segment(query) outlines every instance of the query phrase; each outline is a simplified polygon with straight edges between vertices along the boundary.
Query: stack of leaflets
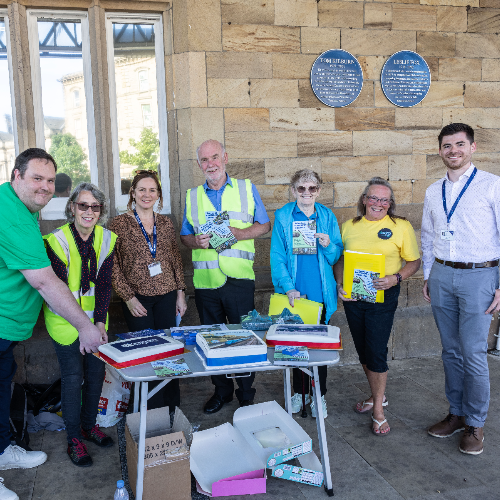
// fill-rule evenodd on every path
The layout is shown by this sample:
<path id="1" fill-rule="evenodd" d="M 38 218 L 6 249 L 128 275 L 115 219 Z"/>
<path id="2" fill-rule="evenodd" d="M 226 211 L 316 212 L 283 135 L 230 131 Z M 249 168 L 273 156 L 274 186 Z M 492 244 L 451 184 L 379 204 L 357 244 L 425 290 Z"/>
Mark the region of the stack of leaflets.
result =
<path id="1" fill-rule="evenodd" d="M 309 356 L 308 348 L 304 346 L 290 346 L 276 345 L 274 355 L 274 365 L 281 365 L 304 366 L 308 366 Z"/>
<path id="2" fill-rule="evenodd" d="M 186 375 L 192 373 L 184 358 L 172 360 L 153 361 L 151 364 L 155 372 L 156 376 L 164 378 L 175 377 Z"/>
<path id="3" fill-rule="evenodd" d="M 186 345 L 196 345 L 196 336 L 199 331 L 203 331 L 207 332 L 227 330 L 226 324 L 215 324 L 213 325 L 206 325 L 186 327 L 173 327 L 169 330 L 171 331 L 171 336 L 182 342 Z"/>
<path id="4" fill-rule="evenodd" d="M 242 327 L 246 329 L 257 331 L 262 331 L 266 330 L 271 326 L 272 322 L 270 316 L 264 315 L 260 315 L 255 309 L 247 314 L 249 315 L 243 315 L 240 319 Z"/>
<path id="5" fill-rule="evenodd" d="M 229 216 L 227 211 L 219 212 L 213 211 L 205 213 L 207 222 L 199 227 L 199 232 L 202 234 L 207 234 L 211 236 L 210 241 L 210 246 L 215 249 L 218 254 L 225 250 L 231 248 L 237 241 L 233 234 L 229 228 Z"/>
<path id="6" fill-rule="evenodd" d="M 292 254 L 307 255 L 317 254 L 316 238 L 314 236 L 316 232 L 316 220 L 298 221 L 293 221 L 293 227 Z"/>

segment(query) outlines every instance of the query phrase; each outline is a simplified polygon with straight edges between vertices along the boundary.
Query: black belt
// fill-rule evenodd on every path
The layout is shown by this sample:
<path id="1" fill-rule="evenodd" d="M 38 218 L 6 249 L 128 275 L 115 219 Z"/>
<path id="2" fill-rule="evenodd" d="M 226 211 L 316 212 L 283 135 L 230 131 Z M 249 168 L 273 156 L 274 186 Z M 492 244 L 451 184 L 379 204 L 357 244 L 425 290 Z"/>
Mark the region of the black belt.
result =
<path id="1" fill-rule="evenodd" d="M 460 269 L 486 268 L 493 267 L 497 267 L 499 264 L 499 260 L 490 261 L 486 262 L 478 263 L 470 263 L 446 261 L 436 258 L 435 257 L 435 261 L 439 263 L 453 268 Z"/>

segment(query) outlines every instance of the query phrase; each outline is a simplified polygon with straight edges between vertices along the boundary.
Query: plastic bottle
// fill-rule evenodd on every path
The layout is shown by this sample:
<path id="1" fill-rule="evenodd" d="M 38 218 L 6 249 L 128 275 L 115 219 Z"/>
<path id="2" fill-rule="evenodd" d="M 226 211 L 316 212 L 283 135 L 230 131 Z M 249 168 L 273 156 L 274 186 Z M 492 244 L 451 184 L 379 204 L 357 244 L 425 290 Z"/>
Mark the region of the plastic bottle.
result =
<path id="1" fill-rule="evenodd" d="M 127 491 L 125 487 L 124 486 L 124 481 L 122 480 L 118 480 L 117 483 L 117 488 L 114 495 L 114 500 L 129 500 L 129 496 Z"/>

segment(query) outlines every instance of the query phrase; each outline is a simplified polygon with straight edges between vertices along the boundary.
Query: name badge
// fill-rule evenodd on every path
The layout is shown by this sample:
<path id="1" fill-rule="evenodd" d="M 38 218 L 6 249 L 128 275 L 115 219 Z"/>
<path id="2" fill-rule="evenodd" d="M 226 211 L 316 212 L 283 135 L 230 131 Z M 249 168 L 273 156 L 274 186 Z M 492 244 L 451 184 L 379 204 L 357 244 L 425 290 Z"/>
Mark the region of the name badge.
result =
<path id="1" fill-rule="evenodd" d="M 158 262 L 156 262 L 149 265 L 148 266 L 149 272 L 151 277 L 153 277 L 162 273 L 161 266 L 162 265 Z"/>
<path id="2" fill-rule="evenodd" d="M 447 241 L 453 241 L 454 239 L 454 231 L 446 230 L 442 230 L 441 233 L 441 239 Z"/>

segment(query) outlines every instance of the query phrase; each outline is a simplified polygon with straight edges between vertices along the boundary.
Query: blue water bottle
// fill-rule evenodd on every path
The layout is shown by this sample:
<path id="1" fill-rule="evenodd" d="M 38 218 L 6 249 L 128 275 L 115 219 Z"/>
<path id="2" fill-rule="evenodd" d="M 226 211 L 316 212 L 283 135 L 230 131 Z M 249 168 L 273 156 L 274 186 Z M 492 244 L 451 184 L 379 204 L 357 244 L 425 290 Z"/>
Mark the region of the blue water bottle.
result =
<path id="1" fill-rule="evenodd" d="M 122 480 L 118 480 L 117 483 L 117 488 L 114 495 L 114 500 L 129 500 L 129 496 L 127 491 L 125 487 L 124 486 L 124 481 Z"/>

